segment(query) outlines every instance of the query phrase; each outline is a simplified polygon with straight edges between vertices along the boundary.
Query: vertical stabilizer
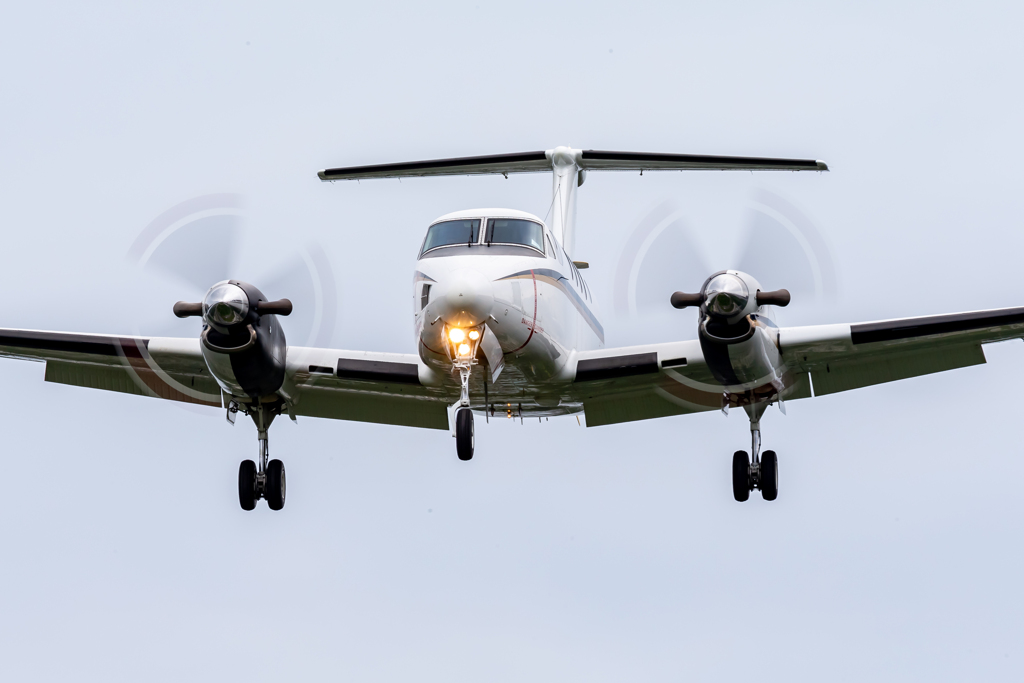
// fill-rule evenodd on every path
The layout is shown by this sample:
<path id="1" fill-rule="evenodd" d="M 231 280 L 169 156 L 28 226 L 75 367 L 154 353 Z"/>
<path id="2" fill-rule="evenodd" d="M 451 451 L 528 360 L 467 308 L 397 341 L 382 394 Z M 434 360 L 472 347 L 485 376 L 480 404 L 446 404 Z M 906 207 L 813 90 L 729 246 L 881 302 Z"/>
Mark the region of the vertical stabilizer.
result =
<path id="1" fill-rule="evenodd" d="M 559 147 L 546 152 L 553 171 L 553 183 L 550 227 L 570 257 L 574 256 L 575 246 L 576 206 L 577 190 L 583 179 L 580 163 L 581 151 L 565 147 Z"/>

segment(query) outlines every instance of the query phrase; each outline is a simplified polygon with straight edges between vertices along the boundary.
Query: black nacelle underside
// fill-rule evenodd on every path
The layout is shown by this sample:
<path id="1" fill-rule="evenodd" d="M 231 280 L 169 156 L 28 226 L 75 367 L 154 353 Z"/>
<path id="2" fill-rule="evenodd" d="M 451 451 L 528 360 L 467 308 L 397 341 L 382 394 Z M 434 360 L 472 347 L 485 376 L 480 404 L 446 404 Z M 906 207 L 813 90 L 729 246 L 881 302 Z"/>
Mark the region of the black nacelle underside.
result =
<path id="1" fill-rule="evenodd" d="M 732 365 L 729 353 L 729 344 L 710 340 L 702 332 L 698 336 L 705 362 L 715 379 L 724 384 L 732 385 L 741 383 Z M 726 340 L 742 338 L 750 332 L 751 326 L 749 321 L 745 316 L 740 322 L 731 324 L 709 318 L 705 328 L 709 334 L 713 335 L 717 338 Z"/>
<path id="2" fill-rule="evenodd" d="M 227 348 L 238 348 L 248 343 L 251 337 L 249 330 L 250 324 L 256 335 L 256 342 L 249 348 L 229 355 L 232 371 L 237 381 L 248 396 L 256 398 L 273 394 L 281 388 L 285 379 L 287 344 L 283 329 L 276 315 L 265 314 L 261 315 L 256 312 L 258 302 L 268 300 L 259 289 L 248 283 L 232 280 L 231 284 L 238 285 L 249 298 L 249 310 L 246 319 L 228 328 L 226 335 L 213 329 L 207 331 L 210 343 Z"/>

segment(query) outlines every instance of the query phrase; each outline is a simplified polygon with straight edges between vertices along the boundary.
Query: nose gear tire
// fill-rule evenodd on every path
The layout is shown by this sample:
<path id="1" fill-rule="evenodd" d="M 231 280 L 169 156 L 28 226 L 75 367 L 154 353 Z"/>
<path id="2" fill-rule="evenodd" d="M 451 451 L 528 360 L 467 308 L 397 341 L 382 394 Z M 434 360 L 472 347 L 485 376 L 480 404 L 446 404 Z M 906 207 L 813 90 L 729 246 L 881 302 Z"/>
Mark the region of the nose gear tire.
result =
<path id="1" fill-rule="evenodd" d="M 750 492 L 750 481 L 749 470 L 750 462 L 749 457 L 746 451 L 738 451 L 734 453 L 732 465 L 732 478 L 734 497 L 736 501 L 743 502 L 748 500 Z"/>
<path id="2" fill-rule="evenodd" d="M 255 462 L 251 460 L 246 460 L 241 462 L 239 469 L 238 480 L 238 489 L 240 506 L 243 510 L 250 511 L 254 509 L 257 501 L 256 482 L 257 471 Z"/>
<path id="3" fill-rule="evenodd" d="M 285 468 L 282 460 L 274 459 L 268 463 L 266 474 L 266 497 L 271 510 L 280 510 L 284 507 L 286 494 L 286 483 Z"/>
<path id="4" fill-rule="evenodd" d="M 763 498 L 767 501 L 772 501 L 776 499 L 778 494 L 778 475 L 777 456 L 774 451 L 769 450 L 762 453 L 760 468 L 760 486 Z"/>
<path id="5" fill-rule="evenodd" d="M 467 461 L 472 459 L 474 452 L 475 445 L 474 424 L 473 415 L 471 409 L 463 408 L 458 411 L 456 415 L 456 441 L 458 458 L 463 461 Z"/>

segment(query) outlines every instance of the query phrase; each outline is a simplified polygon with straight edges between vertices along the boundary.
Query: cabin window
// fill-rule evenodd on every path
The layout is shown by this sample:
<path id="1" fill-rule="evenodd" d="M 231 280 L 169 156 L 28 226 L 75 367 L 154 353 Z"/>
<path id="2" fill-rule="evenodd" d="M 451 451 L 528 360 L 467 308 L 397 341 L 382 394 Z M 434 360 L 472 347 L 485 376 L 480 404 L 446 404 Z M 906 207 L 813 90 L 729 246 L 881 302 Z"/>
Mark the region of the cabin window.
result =
<path id="1" fill-rule="evenodd" d="M 499 219 L 489 219 L 485 240 L 487 244 L 506 244 L 526 246 L 535 249 L 544 254 L 544 235 L 542 226 L 534 221 L 519 219 Z"/>
<path id="2" fill-rule="evenodd" d="M 457 246 L 464 245 L 468 246 L 474 244 L 478 241 L 481 221 L 480 219 L 466 219 L 446 221 L 434 224 L 428 229 L 421 253 L 422 254 L 436 248 Z"/>

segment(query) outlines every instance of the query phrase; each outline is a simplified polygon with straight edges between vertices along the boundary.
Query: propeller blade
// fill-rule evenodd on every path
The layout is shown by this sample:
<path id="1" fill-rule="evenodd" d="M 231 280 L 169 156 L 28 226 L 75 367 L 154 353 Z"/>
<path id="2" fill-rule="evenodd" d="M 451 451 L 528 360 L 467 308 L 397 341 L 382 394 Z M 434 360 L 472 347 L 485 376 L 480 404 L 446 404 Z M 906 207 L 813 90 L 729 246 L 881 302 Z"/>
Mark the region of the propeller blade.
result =
<path id="1" fill-rule="evenodd" d="M 234 272 L 234 262 L 240 247 L 240 236 L 242 229 L 241 215 L 221 214 L 203 217 L 183 224 L 164 238 L 151 254 L 144 265 L 144 269 L 157 271 L 204 293 L 214 283 L 237 276 Z"/>
<path id="2" fill-rule="evenodd" d="M 677 309 L 681 309 L 692 306 L 700 306 L 703 299 L 701 293 L 686 293 L 678 291 L 671 295 L 670 300 L 671 305 Z"/>
<path id="3" fill-rule="evenodd" d="M 277 301 L 261 301 L 257 303 L 256 308 L 257 313 L 262 314 L 269 314 L 285 316 L 289 316 L 293 310 L 292 302 L 288 299 L 281 299 Z"/>
<path id="4" fill-rule="evenodd" d="M 803 301 L 835 298 L 837 288 L 835 270 L 829 249 L 813 223 L 793 205 L 775 194 L 762 190 L 755 193 L 748 211 L 744 246 L 734 268 L 753 275 L 760 283 L 768 285 L 783 284 Z"/>
<path id="5" fill-rule="evenodd" d="M 289 319 L 287 327 L 288 337 L 291 343 L 305 346 L 322 347 L 331 345 L 338 312 L 338 293 L 330 263 L 323 249 L 318 244 L 310 244 L 300 253 L 296 254 L 275 272 L 260 279 L 258 287 L 266 294 L 287 293 L 290 299 L 300 303 Z"/>
<path id="6" fill-rule="evenodd" d="M 173 305 L 173 312 L 175 316 L 182 318 L 198 316 L 202 316 L 202 303 L 190 303 L 179 301 Z"/>
<path id="7" fill-rule="evenodd" d="M 789 291 L 785 289 L 781 289 L 774 291 L 758 291 L 756 295 L 756 301 L 759 306 L 770 305 L 782 307 L 788 306 L 791 300 L 791 296 Z"/>
<path id="8" fill-rule="evenodd" d="M 698 286 L 710 271 L 698 245 L 692 237 L 688 225 L 679 215 L 673 202 L 666 200 L 644 216 L 632 230 L 621 252 L 615 275 L 613 307 L 618 316 L 656 314 L 665 312 L 665 297 L 679 287 L 681 277 L 689 278 Z"/>
<path id="9" fill-rule="evenodd" d="M 751 198 L 738 257 L 718 265 L 748 273 L 761 282 L 771 286 L 786 285 L 788 289 L 760 293 L 759 300 L 772 301 L 771 305 L 784 306 L 790 299 L 790 291 L 803 301 L 832 300 L 837 294 L 837 279 L 830 250 L 819 232 L 807 217 L 789 202 L 768 191 L 758 189 Z M 671 295 L 681 284 L 694 287 L 719 268 L 709 267 L 703 249 L 692 231 L 705 226 L 690 227 L 672 202 L 667 199 L 641 219 L 632 230 L 621 252 L 616 271 L 613 304 L 618 316 L 660 314 L 666 310 L 666 296 L 675 308 L 697 306 L 701 302 L 682 292 Z M 714 230 L 716 243 L 729 243 L 728 227 L 707 226 Z"/>

